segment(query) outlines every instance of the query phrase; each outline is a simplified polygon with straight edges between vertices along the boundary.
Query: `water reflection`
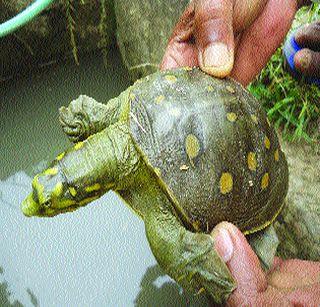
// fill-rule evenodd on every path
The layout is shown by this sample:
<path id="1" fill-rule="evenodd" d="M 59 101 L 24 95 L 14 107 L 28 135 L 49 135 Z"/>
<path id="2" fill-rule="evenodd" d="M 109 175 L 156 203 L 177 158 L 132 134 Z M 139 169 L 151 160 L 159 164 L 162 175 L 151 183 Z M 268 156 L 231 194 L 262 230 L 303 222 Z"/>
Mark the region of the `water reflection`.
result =
<path id="1" fill-rule="evenodd" d="M 162 272 L 151 253 L 145 234 L 143 222 L 130 211 L 114 193 L 109 193 L 92 204 L 73 213 L 61 215 L 51 219 L 42 218 L 25 218 L 19 210 L 19 204 L 30 191 L 31 177 L 22 172 L 18 173 L 0 182 L 0 215 L 1 219 L 0 230 L 0 264 L 4 269 L 2 275 L 6 282 L 2 284 L 0 300 L 26 306 L 128 306 L 132 305 L 141 306 L 179 306 L 206 305 L 206 299 L 184 293 L 181 288 Z"/>
<path id="2" fill-rule="evenodd" d="M 147 268 L 146 272 L 143 277 L 140 286 L 141 289 L 136 298 L 133 305 L 140 307 L 149 306 L 157 307 L 164 306 L 208 306 L 208 301 L 203 295 L 199 296 L 195 296 L 191 294 L 184 292 L 183 289 L 167 276 L 162 270 L 159 265 L 157 265 Z"/>
<path id="3" fill-rule="evenodd" d="M 8 289 L 8 285 L 6 281 L 1 281 L 1 275 L 3 274 L 3 270 L 1 266 L 0 268 L 0 306 L 5 307 L 21 307 L 23 306 L 20 302 L 16 300 L 13 302 L 11 302 L 10 296 L 11 294 L 9 290 Z"/>

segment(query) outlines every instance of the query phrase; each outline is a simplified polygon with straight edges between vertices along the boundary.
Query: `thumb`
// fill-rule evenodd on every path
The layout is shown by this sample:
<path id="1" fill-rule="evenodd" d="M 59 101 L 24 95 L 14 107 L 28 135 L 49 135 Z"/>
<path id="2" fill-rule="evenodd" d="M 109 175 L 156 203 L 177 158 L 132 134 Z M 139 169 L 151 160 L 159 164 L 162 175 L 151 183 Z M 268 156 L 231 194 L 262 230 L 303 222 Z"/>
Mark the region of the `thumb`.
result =
<path id="1" fill-rule="evenodd" d="M 198 50 L 198 62 L 202 70 L 216 77 L 224 77 L 230 74 L 233 67 L 234 59 L 234 44 L 233 21 L 233 0 L 195 0 L 194 34 Z"/>
<path id="2" fill-rule="evenodd" d="M 211 234 L 214 239 L 216 249 L 219 254 L 226 263 L 230 271 L 237 283 L 237 288 L 233 293 L 230 298 L 233 302 L 245 302 L 249 298 L 260 292 L 264 291 L 267 287 L 267 283 L 264 272 L 262 270 L 258 258 L 251 248 L 244 235 L 232 223 L 222 222 L 216 226 Z"/>

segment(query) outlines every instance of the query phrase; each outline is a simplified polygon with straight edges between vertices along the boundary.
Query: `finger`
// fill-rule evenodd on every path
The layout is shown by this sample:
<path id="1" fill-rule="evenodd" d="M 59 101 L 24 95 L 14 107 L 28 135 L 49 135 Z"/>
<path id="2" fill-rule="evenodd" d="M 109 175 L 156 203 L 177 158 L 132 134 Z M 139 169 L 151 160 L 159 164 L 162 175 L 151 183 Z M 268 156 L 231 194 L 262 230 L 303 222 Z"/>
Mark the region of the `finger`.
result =
<path id="1" fill-rule="evenodd" d="M 259 260 L 251 248 L 243 234 L 233 225 L 229 223 L 223 222 L 215 227 L 212 233 L 215 243 L 215 248 L 227 265 L 230 271 L 237 283 L 237 289 L 232 294 L 229 299 L 229 301 L 237 302 L 246 301 L 246 298 L 250 296 L 255 296 L 253 294 L 265 290 L 267 286 L 265 276 L 260 266 Z"/>
<path id="2" fill-rule="evenodd" d="M 320 52 L 316 52 L 312 51 L 309 49 L 302 49 L 295 54 L 294 59 L 295 68 L 301 73 L 306 76 L 311 77 L 320 77 Z"/>
<path id="3" fill-rule="evenodd" d="M 301 287 L 309 286 L 320 282 L 319 278 L 320 274 L 320 263 L 316 262 L 295 259 L 291 260 L 282 261 L 276 269 L 268 274 L 268 283 L 274 287 L 284 290 L 286 289 L 289 290 Z"/>
<path id="4" fill-rule="evenodd" d="M 283 40 L 291 26 L 297 7 L 296 0 L 269 0 L 263 11 L 260 15 L 247 30 L 243 33 L 241 41 L 237 49 L 238 50 L 235 59 L 235 64 L 231 76 L 236 79 L 245 86 L 253 80 L 253 79 L 264 67 Z"/>
<path id="5" fill-rule="evenodd" d="M 194 6 L 192 2 L 186 9 L 182 15 L 174 29 L 165 52 L 160 68 L 161 70 L 170 69 L 182 66 L 195 66 L 198 64 L 197 57 L 197 50 L 194 44 L 192 30 L 193 32 L 194 14 Z"/>
<path id="6" fill-rule="evenodd" d="M 198 49 L 198 62 L 202 70 L 216 77 L 223 77 L 229 74 L 232 69 L 234 61 L 234 44 L 233 21 L 233 0 L 197 0 L 195 4 L 194 31 L 195 38 Z"/>
<path id="7" fill-rule="evenodd" d="M 314 51 L 320 51 L 320 22 L 316 22 L 309 25 L 306 25 L 298 29 L 295 35 L 295 39 L 300 46 L 304 48 L 308 48 L 313 50 Z"/>
<path id="8" fill-rule="evenodd" d="M 277 270 L 283 261 L 282 259 L 278 257 L 274 257 L 274 260 L 272 266 L 269 271 L 268 273 L 272 273 L 273 271 Z"/>
<path id="9" fill-rule="evenodd" d="M 310 0 L 297 0 L 298 6 L 298 8 L 302 8 L 300 7 L 310 5 L 312 4 L 312 1 Z"/>
<path id="10" fill-rule="evenodd" d="M 320 306 L 320 283 L 317 284 L 309 287 L 307 287 L 301 288 L 292 292 L 287 297 L 291 303 L 295 306 Z"/>

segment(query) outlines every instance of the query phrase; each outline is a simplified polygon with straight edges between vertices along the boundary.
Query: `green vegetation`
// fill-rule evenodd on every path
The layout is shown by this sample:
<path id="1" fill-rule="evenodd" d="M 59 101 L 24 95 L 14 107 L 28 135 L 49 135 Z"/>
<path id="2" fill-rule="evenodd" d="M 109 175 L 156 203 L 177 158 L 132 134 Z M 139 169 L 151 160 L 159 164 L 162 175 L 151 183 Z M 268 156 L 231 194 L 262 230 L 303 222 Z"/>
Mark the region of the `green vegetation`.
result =
<path id="1" fill-rule="evenodd" d="M 70 39 L 70 43 L 72 50 L 73 57 L 76 64 L 79 65 L 78 49 L 77 44 L 77 33 L 76 29 L 77 25 L 76 18 L 77 20 L 77 10 L 79 6 L 86 5 L 91 5 L 87 0 L 67 0 L 63 2 L 65 12 L 67 29 L 69 33 Z M 107 19 L 108 15 L 107 8 L 108 5 L 107 0 L 100 0 L 100 22 L 98 26 L 99 32 L 101 38 L 99 43 L 97 47 L 101 50 L 106 63 L 107 54 L 108 50 L 107 51 L 109 37 L 108 32 L 108 27 L 109 25 Z"/>
<path id="2" fill-rule="evenodd" d="M 320 138 L 320 88 L 315 85 L 311 85 L 305 84 L 302 79 L 300 81 L 293 79 L 289 73 L 284 70 L 284 58 L 282 54 L 282 48 L 281 46 L 272 57 L 266 67 L 256 79 L 256 80 L 249 85 L 248 89 L 253 94 L 262 102 L 267 112 L 268 116 L 276 126 L 282 128 L 284 137 L 290 140 L 294 140 L 303 139 L 309 142 L 319 142 Z M 309 8 L 304 8 L 299 11 L 293 24 L 292 30 L 296 29 L 300 25 L 320 19 L 320 4 L 314 4 Z"/>
<path id="3" fill-rule="evenodd" d="M 72 49 L 73 56 L 76 64 L 79 65 L 78 54 L 78 50 L 76 42 L 75 27 L 76 23 L 74 17 L 74 3 L 73 5 L 74 0 L 67 0 L 64 2 L 66 15 L 67 23 L 67 27 L 70 37 L 70 41 Z M 82 5 L 84 0 L 82 0 L 81 3 Z"/>

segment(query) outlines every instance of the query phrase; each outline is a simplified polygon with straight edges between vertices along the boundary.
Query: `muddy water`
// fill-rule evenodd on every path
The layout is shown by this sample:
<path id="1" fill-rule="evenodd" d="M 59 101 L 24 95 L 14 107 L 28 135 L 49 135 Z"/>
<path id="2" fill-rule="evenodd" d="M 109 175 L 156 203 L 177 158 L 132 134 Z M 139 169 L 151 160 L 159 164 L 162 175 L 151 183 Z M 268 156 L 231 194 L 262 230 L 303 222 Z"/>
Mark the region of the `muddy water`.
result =
<path id="1" fill-rule="evenodd" d="M 52 219 L 25 218 L 19 210 L 20 201 L 30 192 L 31 176 L 66 147 L 68 143 L 58 124 L 57 117 L 57 110 L 60 105 L 66 104 L 80 94 L 86 94 L 95 98 L 99 101 L 104 101 L 118 94 L 129 85 L 125 70 L 121 64 L 117 53 L 111 53 L 108 70 L 103 68 L 102 60 L 98 55 L 82 62 L 80 67 L 75 67 L 72 63 L 43 69 L 31 75 L 21 77 L 0 84 L 0 125 L 1 129 L 0 144 L 1 155 L 0 164 L 0 306 L 174 306 L 207 305 L 207 300 L 187 294 L 162 272 L 151 253 L 145 236 L 143 222 L 135 216 L 131 212 L 113 193 L 109 193 L 94 203 L 71 214 L 60 215 Z"/>

